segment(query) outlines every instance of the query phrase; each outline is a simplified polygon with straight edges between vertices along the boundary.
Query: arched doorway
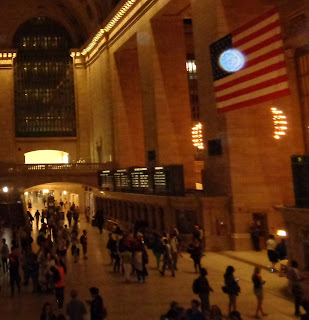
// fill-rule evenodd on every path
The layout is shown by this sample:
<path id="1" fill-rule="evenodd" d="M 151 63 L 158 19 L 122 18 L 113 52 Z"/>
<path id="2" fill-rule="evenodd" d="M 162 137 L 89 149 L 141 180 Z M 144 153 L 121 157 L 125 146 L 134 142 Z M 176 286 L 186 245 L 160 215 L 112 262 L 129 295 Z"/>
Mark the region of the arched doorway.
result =
<path id="1" fill-rule="evenodd" d="M 67 152 L 56 150 L 38 150 L 34 151 L 28 152 L 24 154 L 25 158 L 25 164 L 54 164 L 69 163 L 69 155 Z"/>

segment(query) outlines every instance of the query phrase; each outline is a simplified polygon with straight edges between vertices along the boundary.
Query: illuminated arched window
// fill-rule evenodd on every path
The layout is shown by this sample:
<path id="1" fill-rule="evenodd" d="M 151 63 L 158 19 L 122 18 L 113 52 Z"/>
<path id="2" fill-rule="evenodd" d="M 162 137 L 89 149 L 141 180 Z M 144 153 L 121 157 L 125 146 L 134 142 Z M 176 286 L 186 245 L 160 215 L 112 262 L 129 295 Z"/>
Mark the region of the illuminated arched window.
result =
<path id="1" fill-rule="evenodd" d="M 70 56 L 71 39 L 66 30 L 56 22 L 44 17 L 38 17 L 30 20 L 20 26 L 15 35 L 14 40 L 14 44 L 18 51 L 14 66 L 15 90 L 15 131 L 17 137 L 67 137 L 76 136 L 75 104 L 72 60 Z"/>

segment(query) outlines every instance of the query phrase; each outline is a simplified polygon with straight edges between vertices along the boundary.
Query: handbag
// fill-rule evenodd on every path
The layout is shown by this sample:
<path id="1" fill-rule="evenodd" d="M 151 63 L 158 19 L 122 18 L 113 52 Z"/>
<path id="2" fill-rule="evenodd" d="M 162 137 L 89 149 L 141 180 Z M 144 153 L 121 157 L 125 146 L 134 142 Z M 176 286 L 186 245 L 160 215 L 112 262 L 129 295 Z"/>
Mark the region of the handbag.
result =
<path id="1" fill-rule="evenodd" d="M 222 286 L 222 291 L 227 294 L 228 292 L 228 287 L 226 286 Z"/>

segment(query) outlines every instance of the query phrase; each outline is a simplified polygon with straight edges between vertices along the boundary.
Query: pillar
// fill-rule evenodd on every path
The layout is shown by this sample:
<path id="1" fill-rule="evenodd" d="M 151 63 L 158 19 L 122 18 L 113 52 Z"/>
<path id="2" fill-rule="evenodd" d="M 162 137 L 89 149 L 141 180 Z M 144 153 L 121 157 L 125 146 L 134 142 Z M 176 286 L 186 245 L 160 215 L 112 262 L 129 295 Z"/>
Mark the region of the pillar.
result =
<path id="1" fill-rule="evenodd" d="M 110 74 L 110 56 L 109 49 L 107 47 L 95 61 L 87 67 L 89 75 L 89 100 L 92 112 L 92 161 L 99 163 L 112 162 L 114 158 L 114 146 L 113 123 L 112 96 Z"/>
<path id="2" fill-rule="evenodd" d="M 14 60 L 12 52 L 10 55 L 2 53 L 0 60 L 0 84 L 1 82 L 0 91 L 0 131 L 1 141 L 4 141 L 0 145 L 0 154 L 1 162 L 15 162 L 15 152 L 17 152 L 15 145 L 15 126 L 14 121 L 15 117 L 14 110 L 14 79 L 13 62 Z M 2 56 L 6 55 L 6 57 Z"/>
<path id="3" fill-rule="evenodd" d="M 231 187 L 229 167 L 228 150 L 226 126 L 225 116 L 217 112 L 213 87 L 213 82 L 210 52 L 209 47 L 211 44 L 228 33 L 226 20 L 221 0 L 207 0 L 203 1 L 197 0 L 191 0 L 194 42 L 196 60 L 198 77 L 198 85 L 201 121 L 204 128 L 204 139 L 206 148 L 205 159 L 204 190 L 208 196 L 223 196 L 231 194 Z M 208 147 L 208 140 L 221 140 L 223 150 L 223 154 L 219 156 L 209 156 L 207 151 Z"/>
<path id="4" fill-rule="evenodd" d="M 124 47 L 119 49 L 114 55 L 114 64 L 113 68 L 114 78 L 113 84 L 114 106 L 115 131 L 116 143 L 116 159 L 119 167 L 141 166 L 145 166 L 144 131 L 139 74 L 138 63 L 138 58 L 135 40 L 131 40 L 129 46 L 124 45 Z"/>
<path id="5" fill-rule="evenodd" d="M 151 25 L 150 21 L 144 25 L 143 30 L 137 33 L 138 58 L 141 93 L 142 109 L 144 128 L 145 157 L 148 164 L 156 161 L 148 158 L 148 153 L 152 151 L 158 153 L 157 119 L 155 103 L 154 68 L 153 63 L 155 48 Z"/>
<path id="6" fill-rule="evenodd" d="M 187 189 L 195 189 L 194 166 L 194 152 L 191 134 L 192 127 L 191 110 L 188 81 L 186 67 L 186 57 L 185 36 L 183 20 L 179 18 L 159 18 L 152 21 L 152 28 L 155 47 L 153 58 L 155 78 L 154 77 L 155 93 L 155 101 L 157 128 L 158 150 L 158 162 L 160 165 L 175 164 L 183 164 L 184 168 L 185 185 Z"/>
<path id="7" fill-rule="evenodd" d="M 75 89 L 76 110 L 77 130 L 78 143 L 77 154 L 77 160 L 82 159 L 86 162 L 91 162 L 91 145 L 90 141 L 92 140 L 91 132 L 92 124 L 92 114 L 91 105 L 89 105 L 89 96 L 88 92 L 89 88 L 88 75 L 83 56 L 77 56 L 73 58 Z"/>

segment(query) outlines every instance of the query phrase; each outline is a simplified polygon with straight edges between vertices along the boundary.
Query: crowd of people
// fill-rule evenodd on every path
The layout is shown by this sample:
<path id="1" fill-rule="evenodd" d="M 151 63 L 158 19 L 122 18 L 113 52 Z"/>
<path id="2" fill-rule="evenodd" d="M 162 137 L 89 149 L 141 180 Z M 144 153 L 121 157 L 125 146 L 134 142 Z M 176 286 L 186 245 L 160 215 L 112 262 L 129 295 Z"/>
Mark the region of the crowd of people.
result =
<path id="1" fill-rule="evenodd" d="M 54 294 L 58 309 L 57 316 L 54 313 L 50 302 L 44 304 L 40 319 L 43 320 L 57 320 L 66 319 L 66 315 L 71 320 L 82 320 L 87 311 L 83 302 L 78 299 L 78 293 L 74 288 L 71 292 L 71 301 L 65 306 L 64 302 L 67 268 L 67 254 L 70 247 L 74 263 L 78 262 L 81 250 L 85 259 L 87 259 L 87 248 L 88 246 L 86 229 L 80 232 L 79 227 L 79 209 L 73 203 L 68 211 L 66 215 L 69 226 L 64 223 L 65 219 L 63 210 L 63 204 L 56 206 L 55 210 L 48 210 L 44 207 L 40 213 L 37 209 L 34 216 L 27 210 L 27 222 L 25 226 L 17 229 L 13 227 L 12 232 L 11 251 L 5 238 L 2 239 L 2 245 L 0 250 L 3 278 L 8 280 L 10 285 L 10 290 L 12 298 L 16 293 L 16 288 L 19 294 L 22 286 L 27 287 L 31 279 L 32 285 L 32 292 L 39 294 Z M 88 301 L 90 306 L 90 312 L 91 320 L 103 320 L 107 313 L 97 287 L 89 288 L 92 299 Z M 34 220 L 37 231 L 37 236 L 34 240 L 32 234 Z M 33 247 L 38 247 L 38 251 L 34 252 Z M 32 245 L 36 240 L 36 246 Z"/>
<path id="2" fill-rule="evenodd" d="M 73 263 L 78 263 L 81 254 L 87 260 L 88 239 L 86 230 L 79 230 L 79 209 L 73 203 L 66 215 L 67 223 L 65 225 L 65 216 L 61 203 L 54 212 L 44 208 L 41 213 L 37 210 L 33 216 L 28 210 L 28 224 L 23 228 L 12 230 L 11 251 L 6 239 L 2 239 L 0 252 L 2 273 L 8 276 L 12 296 L 21 291 L 21 285 L 28 286 L 31 281 L 33 293 L 42 293 L 53 294 L 58 307 L 57 317 L 50 303 L 44 304 L 40 320 L 59 320 L 68 318 L 72 320 L 82 320 L 87 312 L 86 304 L 90 304 L 90 314 L 91 320 L 101 320 L 106 318 L 107 312 L 97 287 L 89 288 L 92 299 L 85 303 L 79 299 L 77 290 L 71 290 L 71 300 L 65 305 L 64 296 L 66 284 L 67 262 L 67 253 L 71 252 Z M 205 242 L 203 231 L 196 225 L 192 233 L 191 241 L 186 250 L 177 228 L 173 229 L 170 234 L 164 233 L 160 235 L 155 233 L 144 237 L 145 227 L 141 224 L 131 232 L 125 232 L 117 225 L 110 231 L 106 245 L 110 258 L 110 263 L 115 273 L 121 273 L 125 283 L 136 281 L 141 284 L 145 284 L 148 274 L 149 251 L 152 251 L 156 261 L 156 267 L 162 278 L 168 272 L 172 277 L 176 276 L 178 268 L 178 261 L 184 251 L 188 252 L 193 262 L 194 271 L 199 275 L 192 283 L 192 292 L 199 298 L 191 300 L 191 308 L 186 310 L 176 302 L 172 302 L 169 310 L 161 316 L 161 320 L 222 320 L 223 316 L 220 308 L 216 305 L 212 305 L 210 297 L 213 290 L 207 278 L 208 272 L 201 264 Z M 222 293 L 226 294 L 228 303 L 228 318 L 232 320 L 242 320 L 241 316 L 237 306 L 237 300 L 241 290 L 239 283 L 239 279 L 234 276 L 235 270 L 233 266 L 228 266 L 223 277 Z M 298 270 L 297 262 L 292 261 L 286 272 L 287 276 L 290 281 L 295 304 L 295 315 L 300 316 L 301 305 L 306 312 L 301 319 L 309 319 L 309 303 L 305 301 L 301 284 L 302 278 Z M 264 286 L 266 282 L 262 279 L 260 266 L 255 266 L 251 279 L 254 294 L 256 298 L 256 307 L 255 318 L 259 319 L 267 315 L 263 308 Z M 272 235 L 267 242 L 268 255 L 274 271 L 277 260 L 287 256 L 284 240 L 278 245 Z M 102 234 L 104 222 L 103 212 L 98 211 L 93 225 L 97 226 Z M 37 239 L 32 238 L 33 221 L 37 229 Z M 38 252 L 33 251 L 33 241 L 37 242 Z M 85 212 L 86 221 L 90 222 L 89 212 Z"/>

